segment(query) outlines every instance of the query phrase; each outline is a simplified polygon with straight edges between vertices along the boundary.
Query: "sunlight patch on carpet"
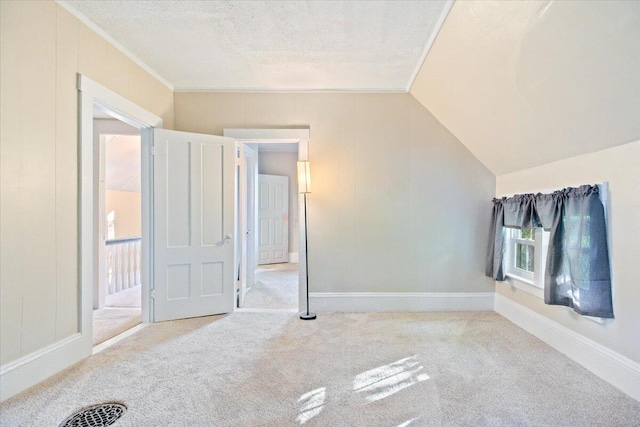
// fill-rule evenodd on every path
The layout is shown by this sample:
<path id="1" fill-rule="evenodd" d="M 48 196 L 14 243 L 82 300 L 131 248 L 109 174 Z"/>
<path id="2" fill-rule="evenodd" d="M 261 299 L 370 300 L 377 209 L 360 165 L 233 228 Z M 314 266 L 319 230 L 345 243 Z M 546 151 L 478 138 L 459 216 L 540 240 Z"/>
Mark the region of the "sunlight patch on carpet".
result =
<path id="1" fill-rule="evenodd" d="M 395 427 L 405 427 L 409 426 L 412 423 L 420 418 L 421 417 L 416 417 L 402 423 Z"/>
<path id="2" fill-rule="evenodd" d="M 383 399 L 417 383 L 427 380 L 429 376 L 421 372 L 424 368 L 418 361 L 416 356 L 412 356 L 359 374 L 354 378 L 353 389 L 356 393 L 361 393 L 365 400 L 370 403 Z"/>
<path id="3" fill-rule="evenodd" d="M 322 412 L 326 396 L 326 387 L 322 387 L 303 394 L 298 400 L 298 402 L 303 402 L 299 413 L 296 419 L 300 424 L 304 424 Z"/>

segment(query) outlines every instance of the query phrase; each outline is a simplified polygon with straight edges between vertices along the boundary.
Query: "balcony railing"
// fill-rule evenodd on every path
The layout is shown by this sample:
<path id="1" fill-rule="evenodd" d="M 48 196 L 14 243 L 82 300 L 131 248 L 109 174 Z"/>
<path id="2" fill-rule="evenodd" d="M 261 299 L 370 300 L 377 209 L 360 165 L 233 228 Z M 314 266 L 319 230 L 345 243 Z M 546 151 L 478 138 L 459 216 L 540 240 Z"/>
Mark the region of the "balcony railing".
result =
<path id="1" fill-rule="evenodd" d="M 108 280 L 107 294 L 111 295 L 115 293 L 141 284 L 141 237 L 109 240 L 106 241 L 107 261 L 107 282 Z"/>

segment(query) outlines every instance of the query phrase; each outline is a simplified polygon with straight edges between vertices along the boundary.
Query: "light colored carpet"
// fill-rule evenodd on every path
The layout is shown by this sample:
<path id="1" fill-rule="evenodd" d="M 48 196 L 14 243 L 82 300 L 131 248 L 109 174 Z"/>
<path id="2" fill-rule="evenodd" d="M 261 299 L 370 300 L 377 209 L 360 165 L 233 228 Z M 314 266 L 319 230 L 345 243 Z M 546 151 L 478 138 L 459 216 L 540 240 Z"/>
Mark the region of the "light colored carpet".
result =
<path id="1" fill-rule="evenodd" d="M 132 307 L 141 308 L 141 287 L 142 286 L 138 285 L 116 293 L 106 296 L 105 301 L 105 306 L 110 307 Z"/>
<path id="2" fill-rule="evenodd" d="M 298 308 L 298 263 L 284 263 L 278 264 L 263 265 L 259 266 L 256 272 L 256 280 L 250 291 L 246 295 L 243 308 L 293 309 Z"/>
<path id="3" fill-rule="evenodd" d="M 93 310 L 93 346 L 97 345 L 141 323 L 141 286 L 137 286 L 106 296 L 104 309 Z"/>
<path id="4" fill-rule="evenodd" d="M 141 309 L 128 307 L 121 308 L 111 307 L 107 307 L 93 311 L 93 346 L 97 345 L 141 323 Z"/>
<path id="5" fill-rule="evenodd" d="M 117 426 L 183 425 L 196 426 L 406 426 L 640 426 L 640 403 L 630 398 L 526 332 L 495 313 L 394 313 L 320 314 L 316 321 L 300 321 L 296 314 L 286 313 L 243 313 L 154 324 L 1 405 L 1 424 L 9 426 L 54 426 L 78 408 L 104 401 L 119 401 L 129 407 Z"/>

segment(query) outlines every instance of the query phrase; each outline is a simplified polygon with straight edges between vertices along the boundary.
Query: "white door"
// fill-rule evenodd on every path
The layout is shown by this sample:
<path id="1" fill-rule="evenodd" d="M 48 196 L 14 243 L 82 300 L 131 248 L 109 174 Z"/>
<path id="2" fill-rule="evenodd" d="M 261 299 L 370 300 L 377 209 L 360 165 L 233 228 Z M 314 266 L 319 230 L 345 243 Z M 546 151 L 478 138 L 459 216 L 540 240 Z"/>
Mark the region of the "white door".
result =
<path id="1" fill-rule="evenodd" d="M 288 205 L 288 176 L 280 176 L 259 174 L 259 233 L 258 264 L 284 263 L 288 262 L 288 224 L 289 220 Z"/>
<path id="2" fill-rule="evenodd" d="M 243 143 L 239 148 L 240 152 L 239 166 L 240 195 L 239 199 L 240 217 L 241 255 L 240 276 L 238 294 L 238 307 L 243 307 L 245 297 L 247 292 L 253 285 L 255 279 L 256 259 L 255 247 L 257 218 L 255 214 L 257 202 L 256 193 L 257 177 L 257 152 Z"/>
<path id="3" fill-rule="evenodd" d="M 233 268 L 234 246 L 232 232 L 234 228 L 234 197 L 235 143 L 231 138 L 154 129 L 153 234 L 154 259 L 153 272 L 153 321 L 160 321 L 232 312 L 234 303 L 234 275 Z"/>

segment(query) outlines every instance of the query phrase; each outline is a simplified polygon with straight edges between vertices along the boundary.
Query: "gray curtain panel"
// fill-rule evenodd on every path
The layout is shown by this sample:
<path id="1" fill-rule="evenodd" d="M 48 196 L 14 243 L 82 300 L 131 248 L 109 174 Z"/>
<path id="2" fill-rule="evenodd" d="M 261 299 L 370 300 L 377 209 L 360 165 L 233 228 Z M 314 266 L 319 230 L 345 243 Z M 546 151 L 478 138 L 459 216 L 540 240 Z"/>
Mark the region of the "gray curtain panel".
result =
<path id="1" fill-rule="evenodd" d="M 503 260 L 505 248 L 504 245 L 504 202 L 505 199 L 492 199 L 494 203 L 489 235 L 485 272 L 486 276 L 491 277 L 498 281 L 504 281 L 506 277 L 503 266 Z"/>
<path id="2" fill-rule="evenodd" d="M 486 275 L 498 280 L 504 280 L 502 262 L 504 247 L 504 227 L 523 229 L 542 227 L 550 232 L 545 271 L 545 304 L 571 306 L 578 314 L 607 318 L 613 318 L 610 270 L 604 209 L 599 197 L 599 190 L 597 186 L 584 185 L 578 188 L 568 188 L 549 194 L 528 194 L 518 195 L 511 198 L 494 199 L 494 216 L 491 227 L 486 268 Z M 496 250 L 499 241 L 500 251 Z"/>

